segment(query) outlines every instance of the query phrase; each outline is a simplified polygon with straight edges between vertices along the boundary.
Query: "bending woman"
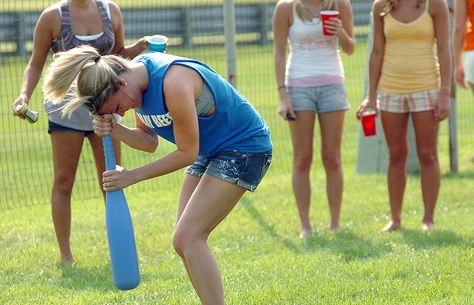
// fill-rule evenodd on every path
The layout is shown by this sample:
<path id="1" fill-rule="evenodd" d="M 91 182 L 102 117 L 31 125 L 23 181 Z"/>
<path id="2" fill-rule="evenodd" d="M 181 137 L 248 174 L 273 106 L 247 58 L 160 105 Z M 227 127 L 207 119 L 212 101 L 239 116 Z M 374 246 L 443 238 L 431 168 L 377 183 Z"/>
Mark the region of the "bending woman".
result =
<path id="1" fill-rule="evenodd" d="M 225 80 L 204 63 L 194 60 L 156 52 L 147 53 L 130 62 L 117 56 L 102 56 L 92 47 L 81 47 L 61 54 L 52 64 L 45 81 L 44 92 L 49 99 L 60 100 L 66 92 L 69 85 L 77 78 L 78 96 L 64 108 L 67 113 L 84 104 L 95 116 L 93 124 L 95 132 L 98 136 L 110 135 L 136 149 L 152 152 L 158 147 L 158 135 L 176 145 L 176 150 L 149 164 L 129 170 L 121 168 L 103 173 L 103 187 L 105 191 L 117 190 L 144 180 L 168 174 L 187 166 L 178 204 L 177 219 L 173 242 L 176 251 L 181 257 L 193 285 L 203 304 L 224 304 L 224 292 L 219 268 L 207 242 L 209 235 L 232 210 L 245 191 L 254 191 L 270 166 L 272 155 L 272 145 L 268 126 L 250 103 Z M 116 122 L 112 113 L 123 115 L 131 109 L 135 109 L 136 127 L 128 127 Z"/>

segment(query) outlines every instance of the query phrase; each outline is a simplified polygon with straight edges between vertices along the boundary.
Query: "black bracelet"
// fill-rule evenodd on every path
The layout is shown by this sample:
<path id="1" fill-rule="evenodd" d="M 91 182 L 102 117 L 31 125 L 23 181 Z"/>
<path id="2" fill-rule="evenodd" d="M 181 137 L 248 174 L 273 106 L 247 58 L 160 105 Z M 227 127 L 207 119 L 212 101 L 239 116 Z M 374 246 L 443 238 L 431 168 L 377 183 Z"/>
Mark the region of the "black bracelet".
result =
<path id="1" fill-rule="evenodd" d="M 278 86 L 277 89 L 277 90 L 286 89 L 287 88 L 286 85 L 280 85 L 282 86 Z"/>

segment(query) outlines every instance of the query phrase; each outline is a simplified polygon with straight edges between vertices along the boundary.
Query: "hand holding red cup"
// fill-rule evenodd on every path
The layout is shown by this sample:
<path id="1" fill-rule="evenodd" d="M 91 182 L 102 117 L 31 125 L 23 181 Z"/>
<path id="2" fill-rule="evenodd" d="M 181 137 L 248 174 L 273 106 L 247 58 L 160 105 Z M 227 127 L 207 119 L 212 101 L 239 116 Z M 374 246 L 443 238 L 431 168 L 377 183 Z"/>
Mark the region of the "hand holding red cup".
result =
<path id="1" fill-rule="evenodd" d="M 322 24 L 323 30 L 323 34 L 329 36 L 333 35 L 328 30 L 327 25 L 327 21 L 328 21 L 333 18 L 338 18 L 339 14 L 339 12 L 334 10 L 322 10 L 324 11 L 320 11 L 320 16 Z"/>
<path id="2" fill-rule="evenodd" d="M 376 133 L 376 111 L 372 110 L 367 110 L 362 113 L 361 120 L 362 125 L 364 133 L 364 135 L 368 137 L 370 136 L 374 136 Z"/>

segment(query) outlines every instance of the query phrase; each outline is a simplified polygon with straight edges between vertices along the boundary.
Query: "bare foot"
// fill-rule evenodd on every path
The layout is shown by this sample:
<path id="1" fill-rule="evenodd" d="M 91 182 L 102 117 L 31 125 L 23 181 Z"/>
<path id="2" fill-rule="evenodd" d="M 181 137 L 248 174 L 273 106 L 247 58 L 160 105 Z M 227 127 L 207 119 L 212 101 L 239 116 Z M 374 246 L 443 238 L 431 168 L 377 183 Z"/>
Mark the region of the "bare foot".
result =
<path id="1" fill-rule="evenodd" d="M 300 232 L 299 237 L 305 239 L 303 238 L 307 238 L 311 236 L 312 232 L 312 230 L 310 229 L 301 229 Z"/>
<path id="2" fill-rule="evenodd" d="M 382 229 L 382 232 L 386 232 L 388 233 L 393 232 L 400 229 L 402 224 L 391 221 Z"/>
<path id="3" fill-rule="evenodd" d="M 341 229 L 340 225 L 331 225 L 327 228 L 333 233 L 337 233 Z"/>
<path id="4" fill-rule="evenodd" d="M 73 258 L 71 257 L 61 257 L 60 264 L 62 264 L 66 266 L 70 266 L 74 265 L 75 262 Z"/>
<path id="5" fill-rule="evenodd" d="M 422 223 L 421 228 L 421 230 L 425 233 L 432 232 L 435 228 L 435 226 L 433 222 L 428 222 L 426 223 Z"/>

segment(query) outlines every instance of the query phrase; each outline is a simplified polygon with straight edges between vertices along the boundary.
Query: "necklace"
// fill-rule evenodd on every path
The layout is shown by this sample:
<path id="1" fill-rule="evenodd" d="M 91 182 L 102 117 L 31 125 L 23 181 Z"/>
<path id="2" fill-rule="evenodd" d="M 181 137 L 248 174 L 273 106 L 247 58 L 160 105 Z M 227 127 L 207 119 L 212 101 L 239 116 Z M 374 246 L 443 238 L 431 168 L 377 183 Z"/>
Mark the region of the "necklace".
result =
<path id="1" fill-rule="evenodd" d="M 316 18 L 320 18 L 321 3 L 318 3 L 315 10 L 313 10 L 311 9 L 307 0 L 302 0 L 301 3 L 302 3 L 305 10 L 310 17 L 312 19 Z"/>

